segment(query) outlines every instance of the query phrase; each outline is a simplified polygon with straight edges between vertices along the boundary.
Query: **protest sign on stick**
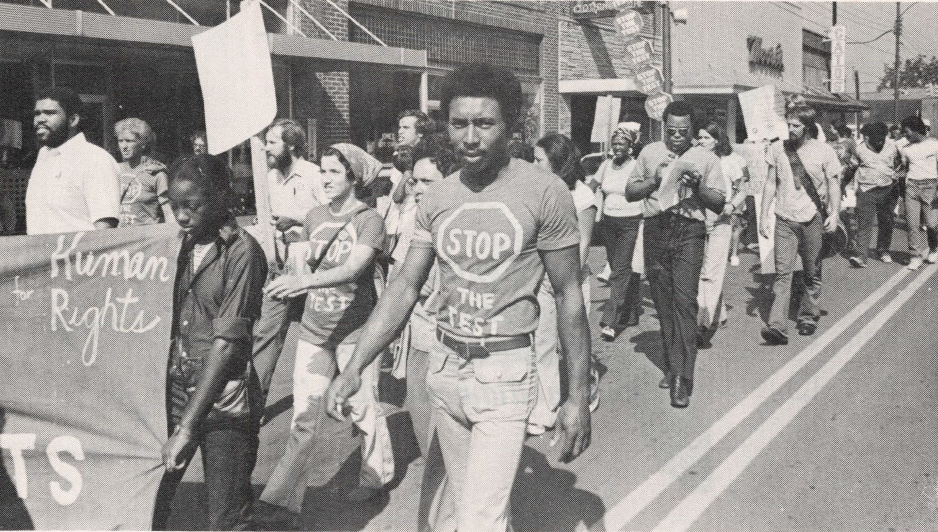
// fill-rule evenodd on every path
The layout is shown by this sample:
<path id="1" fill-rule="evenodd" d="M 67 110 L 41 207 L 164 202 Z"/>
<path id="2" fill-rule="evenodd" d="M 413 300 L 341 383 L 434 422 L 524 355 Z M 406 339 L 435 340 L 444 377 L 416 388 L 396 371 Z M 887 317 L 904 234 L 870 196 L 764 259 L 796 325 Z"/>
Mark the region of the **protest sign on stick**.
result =
<path id="1" fill-rule="evenodd" d="M 163 473 L 161 446 L 167 439 L 165 379 L 172 321 L 172 297 L 179 240 L 173 223 L 85 233 L 0 238 L 0 327 L 4 331 L 0 353 L 0 442 L 3 458 L 0 470 L 0 529 L 150 529 L 157 489 Z"/>
<path id="2" fill-rule="evenodd" d="M 270 53 L 260 3 L 254 1 L 243 3 L 241 11 L 223 24 L 192 37 L 193 47 L 205 106 L 206 128 L 209 152 L 214 155 L 224 152 L 252 137 L 269 125 L 278 114 Z M 259 242 L 272 266 L 275 257 L 274 237 L 267 179 L 266 158 L 259 140 L 253 139 L 251 145 L 252 164 L 258 223 L 250 232 Z"/>
<path id="3" fill-rule="evenodd" d="M 747 131 L 747 137 L 751 140 L 771 140 L 777 138 L 783 140 L 788 140 L 787 124 L 785 120 L 785 101 L 783 95 L 775 85 L 767 85 L 759 88 L 743 92 L 738 95 Z"/>

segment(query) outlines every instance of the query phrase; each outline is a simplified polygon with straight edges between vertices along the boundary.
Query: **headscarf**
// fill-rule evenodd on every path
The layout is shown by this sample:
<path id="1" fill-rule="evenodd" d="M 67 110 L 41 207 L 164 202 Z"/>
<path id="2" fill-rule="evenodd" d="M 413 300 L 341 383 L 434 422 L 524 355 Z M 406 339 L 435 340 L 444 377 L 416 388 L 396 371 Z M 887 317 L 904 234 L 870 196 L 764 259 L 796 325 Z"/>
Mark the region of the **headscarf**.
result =
<path id="1" fill-rule="evenodd" d="M 360 179 L 363 185 L 367 186 L 371 184 L 377 176 L 383 165 L 374 157 L 361 148 L 355 145 L 347 143 L 332 144 L 332 148 L 339 150 L 350 164 L 352 171 L 358 179 Z"/>
<path id="2" fill-rule="evenodd" d="M 641 126 L 635 122 L 620 122 L 613 131 L 612 136 L 613 138 L 618 134 L 623 134 L 629 140 L 630 144 L 635 144 L 639 138 Z"/>

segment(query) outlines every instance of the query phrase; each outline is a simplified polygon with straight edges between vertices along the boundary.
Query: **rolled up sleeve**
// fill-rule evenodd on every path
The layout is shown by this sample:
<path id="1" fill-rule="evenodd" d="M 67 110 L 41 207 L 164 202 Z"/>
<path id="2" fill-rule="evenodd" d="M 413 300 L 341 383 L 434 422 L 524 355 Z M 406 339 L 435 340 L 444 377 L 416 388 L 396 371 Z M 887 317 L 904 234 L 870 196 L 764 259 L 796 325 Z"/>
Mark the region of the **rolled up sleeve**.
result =
<path id="1" fill-rule="evenodd" d="M 239 239 L 232 246 L 224 272 L 225 278 L 224 296 L 217 315 L 212 322 L 214 338 L 227 340 L 233 342 L 252 342 L 253 323 L 259 318 L 262 299 L 262 289 L 267 276 L 267 266 L 265 256 L 257 243 L 248 235 L 242 232 Z"/>

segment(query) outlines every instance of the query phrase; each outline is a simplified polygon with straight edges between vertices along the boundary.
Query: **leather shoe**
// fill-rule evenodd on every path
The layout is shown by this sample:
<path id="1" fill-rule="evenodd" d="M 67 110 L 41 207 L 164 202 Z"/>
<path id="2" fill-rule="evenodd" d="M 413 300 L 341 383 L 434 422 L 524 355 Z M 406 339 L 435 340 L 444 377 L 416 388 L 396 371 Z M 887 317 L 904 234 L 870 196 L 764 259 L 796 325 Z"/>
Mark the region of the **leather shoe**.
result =
<path id="1" fill-rule="evenodd" d="M 672 376 L 670 372 L 666 372 L 658 384 L 659 388 L 666 389 L 671 388 L 671 382 Z"/>
<path id="2" fill-rule="evenodd" d="M 788 338 L 786 334 L 772 327 L 766 327 L 761 330 L 761 335 L 767 345 L 788 345 Z"/>
<path id="3" fill-rule="evenodd" d="M 814 322 L 800 322 L 797 327 L 799 334 L 803 336 L 809 336 L 814 334 L 816 330 L 817 326 Z"/>
<path id="4" fill-rule="evenodd" d="M 671 382 L 670 394 L 671 406 L 675 408 L 685 408 L 689 406 L 691 385 L 689 380 L 683 377 L 676 375 L 672 377 Z"/>

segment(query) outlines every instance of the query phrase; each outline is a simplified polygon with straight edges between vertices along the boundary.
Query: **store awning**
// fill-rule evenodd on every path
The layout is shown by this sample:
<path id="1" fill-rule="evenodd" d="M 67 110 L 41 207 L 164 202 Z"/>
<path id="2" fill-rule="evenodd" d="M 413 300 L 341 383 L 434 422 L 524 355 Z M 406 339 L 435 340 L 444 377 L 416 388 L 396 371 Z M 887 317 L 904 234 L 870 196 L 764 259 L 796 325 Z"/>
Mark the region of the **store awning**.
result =
<path id="1" fill-rule="evenodd" d="M 763 80 L 751 75 L 736 76 L 741 79 L 730 80 L 715 73 L 706 73 L 691 79 L 675 83 L 674 94 L 679 95 L 727 95 L 736 94 L 757 88 L 766 84 Z M 804 86 L 800 86 L 784 80 L 779 80 L 776 84 L 785 95 L 796 94 L 801 94 L 809 104 L 828 110 L 833 109 L 845 112 L 855 112 L 869 110 L 868 106 L 859 101 L 844 94 L 835 94 L 821 88 Z"/>
<path id="2" fill-rule="evenodd" d="M 211 28 L 170 22 L 109 15 L 97 13 L 0 3 L 0 31 L 138 43 L 187 47 L 191 48 L 191 37 Z M 279 34 L 268 34 L 270 51 L 273 55 L 376 64 L 421 69 L 427 68 L 427 51 L 341 41 L 305 38 L 300 36 Z"/>
<path id="3" fill-rule="evenodd" d="M 805 87 L 801 94 L 803 95 L 808 104 L 827 109 L 835 109 L 848 112 L 857 112 L 869 110 L 869 106 L 859 101 L 844 94 L 837 94 L 829 92 L 825 89 L 814 87 Z"/>

